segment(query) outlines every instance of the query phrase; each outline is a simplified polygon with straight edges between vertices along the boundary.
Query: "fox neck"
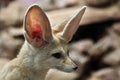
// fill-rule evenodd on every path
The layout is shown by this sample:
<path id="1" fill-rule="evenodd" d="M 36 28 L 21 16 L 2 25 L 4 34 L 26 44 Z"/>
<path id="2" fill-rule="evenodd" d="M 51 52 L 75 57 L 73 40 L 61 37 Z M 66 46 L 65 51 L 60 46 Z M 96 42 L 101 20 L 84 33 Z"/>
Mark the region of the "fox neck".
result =
<path id="1" fill-rule="evenodd" d="M 33 49 L 27 42 L 25 42 L 22 48 L 21 49 L 21 50 L 18 56 L 18 60 L 20 61 L 22 67 L 29 68 L 33 74 L 33 77 L 34 75 L 37 79 L 36 80 L 40 79 L 38 80 L 44 80 L 47 73 L 49 69 L 49 68 L 44 62 L 45 58 L 42 57 L 42 55 L 37 54 L 37 50 Z M 43 50 L 41 50 L 41 53 L 45 51 Z"/>

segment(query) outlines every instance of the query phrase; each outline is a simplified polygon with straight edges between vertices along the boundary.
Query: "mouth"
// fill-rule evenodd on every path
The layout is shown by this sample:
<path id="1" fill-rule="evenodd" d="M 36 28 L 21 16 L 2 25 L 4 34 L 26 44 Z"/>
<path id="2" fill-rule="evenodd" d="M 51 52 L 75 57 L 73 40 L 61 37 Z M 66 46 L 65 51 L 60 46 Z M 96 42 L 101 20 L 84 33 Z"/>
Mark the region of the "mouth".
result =
<path id="1" fill-rule="evenodd" d="M 57 67 L 55 68 L 61 71 L 69 73 L 75 71 L 75 70 L 71 68 L 67 68 Z"/>

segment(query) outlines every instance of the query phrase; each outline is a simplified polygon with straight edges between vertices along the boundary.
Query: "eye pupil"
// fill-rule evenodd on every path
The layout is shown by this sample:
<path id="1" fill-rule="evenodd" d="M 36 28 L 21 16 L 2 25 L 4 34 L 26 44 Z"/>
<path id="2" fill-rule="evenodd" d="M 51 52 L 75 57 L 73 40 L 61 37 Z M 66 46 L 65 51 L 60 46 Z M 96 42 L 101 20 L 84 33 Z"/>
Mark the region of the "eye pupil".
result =
<path id="1" fill-rule="evenodd" d="M 51 55 L 54 56 L 52 57 L 58 58 L 58 59 L 62 57 L 61 53 L 55 53 Z"/>

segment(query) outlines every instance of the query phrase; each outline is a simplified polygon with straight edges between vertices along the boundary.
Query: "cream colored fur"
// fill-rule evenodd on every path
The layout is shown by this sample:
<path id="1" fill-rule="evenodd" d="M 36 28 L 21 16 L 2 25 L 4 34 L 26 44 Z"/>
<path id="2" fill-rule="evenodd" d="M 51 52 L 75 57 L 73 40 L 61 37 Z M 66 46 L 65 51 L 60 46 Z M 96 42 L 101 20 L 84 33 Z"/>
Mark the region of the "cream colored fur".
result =
<path id="1" fill-rule="evenodd" d="M 40 7 L 37 5 L 32 5 L 27 11 L 24 21 L 25 38 L 25 42 L 22 47 L 18 56 L 17 57 L 6 64 L 0 72 L 0 80 L 45 80 L 45 77 L 47 73 L 50 68 L 54 68 L 65 72 L 72 72 L 76 70 L 76 66 L 73 61 L 69 58 L 68 53 L 68 48 L 67 44 L 71 39 L 73 35 L 77 29 L 82 16 L 85 10 L 85 7 L 79 10 L 69 19 L 67 19 L 57 26 L 56 29 L 51 29 L 51 27 L 49 21 L 47 17 Z M 39 33 L 34 33 L 34 31 L 38 32 Z M 36 30 L 36 26 L 37 24 L 37 28 L 38 30 Z M 42 28 L 42 31 L 39 31 L 41 30 Z M 41 33 L 42 32 L 42 35 Z"/>

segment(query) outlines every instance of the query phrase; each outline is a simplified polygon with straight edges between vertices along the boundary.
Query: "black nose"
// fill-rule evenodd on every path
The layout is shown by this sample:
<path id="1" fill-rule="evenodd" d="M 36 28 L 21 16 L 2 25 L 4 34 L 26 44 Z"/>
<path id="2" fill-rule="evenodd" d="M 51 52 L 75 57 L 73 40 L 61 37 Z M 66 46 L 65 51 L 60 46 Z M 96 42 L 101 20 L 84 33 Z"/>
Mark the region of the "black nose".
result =
<path id="1" fill-rule="evenodd" d="M 73 70 L 77 70 L 78 68 L 79 67 L 74 67 Z"/>

